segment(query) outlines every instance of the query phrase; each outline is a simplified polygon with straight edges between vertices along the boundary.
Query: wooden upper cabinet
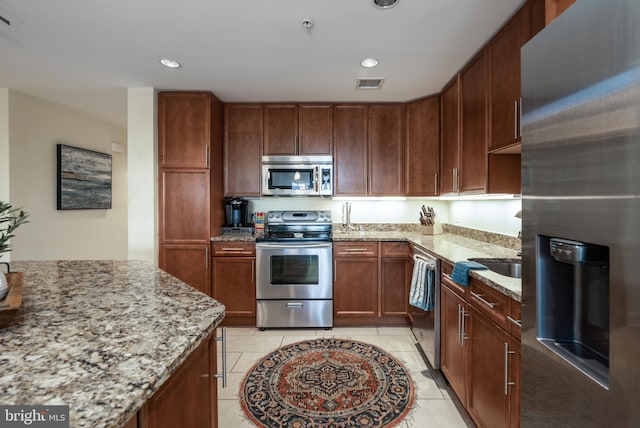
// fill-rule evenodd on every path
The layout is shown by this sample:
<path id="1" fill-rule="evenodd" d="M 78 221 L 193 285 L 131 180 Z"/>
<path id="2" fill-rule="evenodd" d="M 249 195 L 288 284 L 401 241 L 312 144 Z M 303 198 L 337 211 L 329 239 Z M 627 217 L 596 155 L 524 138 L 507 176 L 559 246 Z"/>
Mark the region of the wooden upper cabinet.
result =
<path id="1" fill-rule="evenodd" d="M 405 196 L 434 196 L 439 194 L 438 184 L 439 164 L 440 118 L 440 97 L 436 95 L 411 102 L 406 105 L 405 110 L 406 134 L 405 177 Z"/>
<path id="2" fill-rule="evenodd" d="M 211 236 L 210 229 L 210 170 L 200 169 L 177 168 L 173 169 L 165 168 L 159 171 L 159 230 L 160 244 L 168 243 L 179 244 L 209 244 Z"/>
<path id="3" fill-rule="evenodd" d="M 394 195 L 404 195 L 404 169 L 403 104 L 386 104 L 376 105 L 369 105 L 369 130 L 368 134 L 369 176 L 369 185 L 368 194 L 375 196 Z"/>
<path id="4" fill-rule="evenodd" d="M 261 154 L 263 138 L 263 109 L 261 104 L 226 104 L 224 110 L 224 196 L 260 196 L 261 164 Z"/>
<path id="5" fill-rule="evenodd" d="M 441 140 L 440 163 L 440 194 L 453 193 L 458 193 L 458 185 L 457 181 L 459 169 L 459 144 L 460 100 L 458 75 L 444 88 L 441 97 Z"/>
<path id="6" fill-rule="evenodd" d="M 299 153 L 305 155 L 331 155 L 333 152 L 333 108 L 331 104 L 301 104 L 298 106 L 299 112 Z"/>
<path id="7" fill-rule="evenodd" d="M 520 10 L 499 32 L 492 40 L 489 47 L 490 55 L 491 79 L 490 94 L 490 140 L 489 149 L 492 150 L 520 142 L 520 126 L 519 122 L 520 110 L 520 50 L 523 40 L 522 12 Z"/>
<path id="8" fill-rule="evenodd" d="M 204 92 L 159 92 L 158 97 L 158 154 L 160 167 L 176 167 L 209 168 L 209 153 L 211 137 L 211 104 L 214 96 L 210 93 Z"/>
<path id="9" fill-rule="evenodd" d="M 546 8 L 545 3 L 546 0 L 528 0 L 522 8 L 523 30 L 523 44 L 527 42 L 542 30 L 546 26 L 545 22 L 546 18 L 545 13 Z"/>
<path id="10" fill-rule="evenodd" d="M 264 104 L 264 155 L 332 155 L 332 106 L 328 104 Z"/>
<path id="11" fill-rule="evenodd" d="M 487 187 L 487 106 L 488 71 L 485 51 L 481 51 L 462 71 L 460 80 L 461 114 L 460 158 L 459 181 L 459 192 L 485 192 Z"/>
<path id="12" fill-rule="evenodd" d="M 264 139 L 263 144 L 264 150 L 264 155 L 289 155 L 298 153 L 298 137 L 297 133 L 298 123 L 298 110 L 296 104 L 268 104 L 264 106 Z"/>
<path id="13" fill-rule="evenodd" d="M 545 20 L 547 26 L 556 18 L 568 8 L 576 2 L 576 0 L 545 0 L 545 4 L 546 8 L 545 13 L 546 18 Z"/>
<path id="14" fill-rule="evenodd" d="M 365 195 L 367 191 L 367 140 L 368 120 L 367 105 L 360 104 L 356 105 L 336 105 L 334 109 L 334 126 L 333 130 L 334 140 L 334 177 L 335 187 L 334 195 L 338 196 L 343 195 Z"/>

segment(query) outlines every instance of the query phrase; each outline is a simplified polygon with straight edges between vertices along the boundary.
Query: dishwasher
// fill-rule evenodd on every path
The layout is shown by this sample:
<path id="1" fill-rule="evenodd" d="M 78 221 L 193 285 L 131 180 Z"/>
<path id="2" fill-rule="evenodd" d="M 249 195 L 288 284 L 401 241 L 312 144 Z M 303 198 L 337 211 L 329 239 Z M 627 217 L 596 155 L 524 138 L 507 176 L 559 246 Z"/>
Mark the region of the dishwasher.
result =
<path id="1" fill-rule="evenodd" d="M 413 252 L 413 268 L 409 301 L 411 328 L 423 355 L 434 369 L 440 369 L 440 263 L 438 259 L 414 247 Z"/>

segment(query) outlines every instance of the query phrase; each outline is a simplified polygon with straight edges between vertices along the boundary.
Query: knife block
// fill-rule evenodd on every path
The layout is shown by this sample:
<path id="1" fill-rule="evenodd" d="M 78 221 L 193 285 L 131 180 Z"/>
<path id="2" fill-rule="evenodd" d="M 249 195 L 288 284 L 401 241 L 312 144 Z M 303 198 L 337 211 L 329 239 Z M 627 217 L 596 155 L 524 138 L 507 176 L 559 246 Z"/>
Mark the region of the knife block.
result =
<path id="1" fill-rule="evenodd" d="M 420 225 L 421 233 L 427 235 L 435 235 L 443 233 L 443 228 L 441 224 L 437 223 L 433 225 Z"/>

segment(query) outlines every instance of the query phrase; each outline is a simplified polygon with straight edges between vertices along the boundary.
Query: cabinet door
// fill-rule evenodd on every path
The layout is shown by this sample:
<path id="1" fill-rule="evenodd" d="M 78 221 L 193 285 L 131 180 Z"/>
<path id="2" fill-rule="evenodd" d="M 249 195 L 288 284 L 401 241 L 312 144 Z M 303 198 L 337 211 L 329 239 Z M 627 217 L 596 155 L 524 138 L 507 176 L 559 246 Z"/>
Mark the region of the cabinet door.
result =
<path id="1" fill-rule="evenodd" d="M 508 371 L 510 356 L 510 336 L 482 315 L 472 307 L 470 307 L 471 318 L 470 325 L 470 331 L 471 339 L 468 343 L 470 347 L 469 357 L 470 365 L 470 377 L 467 409 L 478 426 L 494 427 L 496 428 L 509 426 L 509 400 Z"/>
<path id="2" fill-rule="evenodd" d="M 375 325 L 378 314 L 378 279 L 377 258 L 365 258 L 352 257 L 348 258 L 334 258 L 334 325 Z"/>
<path id="3" fill-rule="evenodd" d="M 367 140 L 368 118 L 366 105 L 336 105 L 334 112 L 334 172 L 335 196 L 346 195 L 366 195 L 368 170 L 367 163 Z"/>
<path id="4" fill-rule="evenodd" d="M 478 193 L 485 192 L 487 188 L 487 101 L 488 77 L 486 55 L 482 50 L 462 72 L 460 81 L 461 87 L 461 127 L 460 150 L 459 192 L 471 192 Z"/>
<path id="5" fill-rule="evenodd" d="M 389 104 L 387 105 L 369 105 L 369 114 L 368 152 L 369 160 L 369 187 L 368 191 L 370 195 L 379 196 L 395 196 L 404 194 L 404 171 L 403 104 Z"/>
<path id="6" fill-rule="evenodd" d="M 207 168 L 209 164 L 209 147 L 211 136 L 211 112 L 212 94 L 204 92 L 159 92 L 158 97 L 158 154 L 160 167 L 178 167 Z"/>
<path id="7" fill-rule="evenodd" d="M 160 243 L 200 244 L 205 245 L 210 243 L 210 172 L 206 169 L 184 169 L 161 169 L 159 173 L 159 229 Z"/>
<path id="8" fill-rule="evenodd" d="M 212 257 L 212 297 L 225 305 L 225 318 L 222 325 L 251 325 L 255 326 L 256 306 L 255 277 L 255 257 Z"/>
<path id="9" fill-rule="evenodd" d="M 515 143 L 520 140 L 519 124 L 520 104 L 520 50 L 522 42 L 522 23 L 521 12 L 518 12 L 501 30 L 490 43 L 491 82 L 490 111 L 490 142 L 489 146 L 491 150 Z"/>
<path id="10" fill-rule="evenodd" d="M 440 171 L 440 194 L 451 193 L 457 193 L 457 181 L 459 162 L 459 85 L 457 76 L 443 91 L 441 98 L 441 121 L 442 125 L 441 134 Z"/>
<path id="11" fill-rule="evenodd" d="M 216 419 L 216 407 L 212 407 L 211 392 L 211 374 L 210 345 L 209 340 L 205 340 L 187 359 L 156 393 L 148 400 L 142 411 L 145 428 L 172 428 L 176 427 L 189 428 L 210 428 Z"/>
<path id="12" fill-rule="evenodd" d="M 263 151 L 264 155 L 294 155 L 299 153 L 298 146 L 298 110 L 296 104 L 264 104 L 264 134 Z"/>
<path id="13" fill-rule="evenodd" d="M 200 291 L 211 296 L 209 269 L 209 245 L 161 245 L 159 251 L 159 267 L 165 271 Z"/>
<path id="14" fill-rule="evenodd" d="M 263 136 L 263 112 L 262 105 L 258 104 L 247 105 L 243 104 L 225 104 L 224 123 L 224 196 L 260 196 L 261 189 L 260 185 L 261 179 L 261 155 Z"/>
<path id="15" fill-rule="evenodd" d="M 403 258 L 381 258 L 380 288 L 381 292 L 380 307 L 381 305 L 381 317 L 389 319 L 395 318 L 399 321 L 407 322 L 408 318 L 408 295 L 410 280 L 410 274 L 409 272 L 410 264 L 408 260 Z"/>
<path id="16" fill-rule="evenodd" d="M 405 181 L 406 196 L 434 196 L 439 194 L 438 183 L 439 161 L 440 125 L 440 96 L 434 96 L 408 103 L 405 110 L 406 134 L 406 151 L 405 162 L 406 166 Z"/>
<path id="17" fill-rule="evenodd" d="M 465 301 L 443 284 L 441 288 L 441 369 L 451 386 L 464 406 L 466 402 L 466 333 L 468 329 L 463 329 L 463 322 L 465 322 L 466 308 Z"/>
<path id="18" fill-rule="evenodd" d="M 331 104 L 302 104 L 298 106 L 299 116 L 299 152 L 303 155 L 331 155 L 333 151 L 333 109 Z"/>

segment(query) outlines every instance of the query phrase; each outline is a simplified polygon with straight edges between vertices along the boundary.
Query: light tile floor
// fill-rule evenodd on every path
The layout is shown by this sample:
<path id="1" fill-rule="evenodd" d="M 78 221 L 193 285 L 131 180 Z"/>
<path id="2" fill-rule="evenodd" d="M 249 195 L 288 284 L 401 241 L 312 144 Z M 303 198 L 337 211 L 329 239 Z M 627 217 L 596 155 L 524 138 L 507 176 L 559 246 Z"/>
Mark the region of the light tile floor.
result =
<path id="1" fill-rule="evenodd" d="M 254 427 L 253 423 L 246 418 L 239 402 L 239 392 L 240 384 L 246 373 L 261 357 L 283 345 L 316 337 L 333 337 L 348 338 L 372 344 L 390 353 L 400 360 L 410 372 L 416 387 L 415 402 L 411 411 L 397 427 L 404 428 L 422 427 L 445 428 L 468 427 L 474 426 L 452 391 L 447 385 L 440 372 L 430 369 L 415 346 L 415 339 L 410 329 L 405 327 L 340 328 L 315 330 L 309 329 L 269 330 L 261 331 L 255 328 L 228 327 L 227 332 L 227 359 L 228 385 L 224 389 L 218 381 L 218 427 L 223 428 L 235 428 Z M 221 365 L 220 353 L 217 365 Z"/>

